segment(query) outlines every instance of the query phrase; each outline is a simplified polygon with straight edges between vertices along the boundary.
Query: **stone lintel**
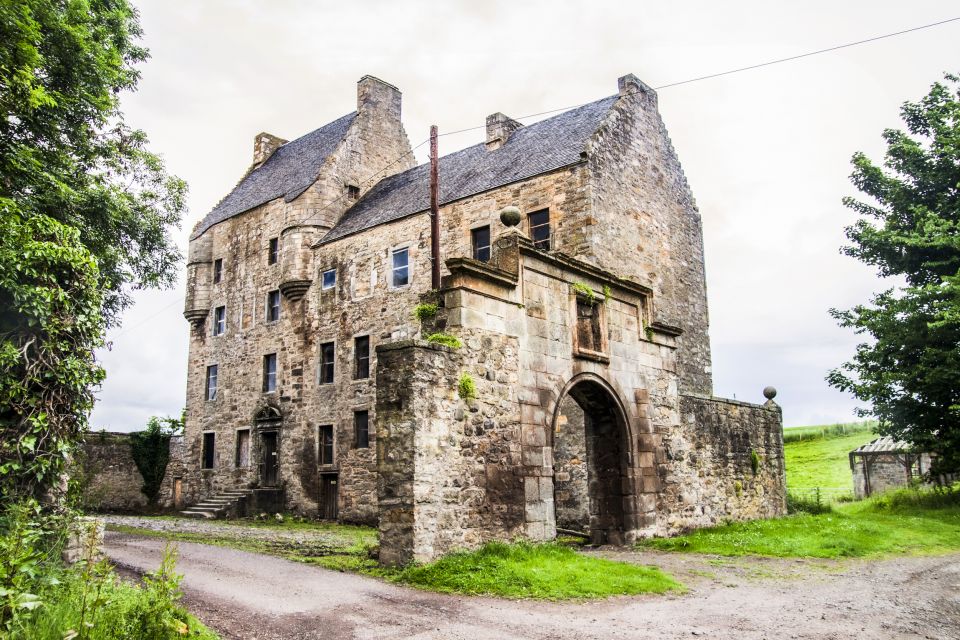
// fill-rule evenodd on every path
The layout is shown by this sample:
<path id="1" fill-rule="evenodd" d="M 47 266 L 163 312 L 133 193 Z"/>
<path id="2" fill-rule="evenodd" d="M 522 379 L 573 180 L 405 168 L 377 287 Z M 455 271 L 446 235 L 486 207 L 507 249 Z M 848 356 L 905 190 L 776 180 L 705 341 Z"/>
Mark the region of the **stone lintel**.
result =
<path id="1" fill-rule="evenodd" d="M 463 285 L 465 280 L 475 278 L 498 285 L 505 288 L 515 288 L 519 280 L 518 274 L 509 272 L 490 265 L 485 262 L 469 258 L 458 257 L 449 259 L 444 263 L 451 273 L 442 279 L 442 287 L 446 289 Z"/>

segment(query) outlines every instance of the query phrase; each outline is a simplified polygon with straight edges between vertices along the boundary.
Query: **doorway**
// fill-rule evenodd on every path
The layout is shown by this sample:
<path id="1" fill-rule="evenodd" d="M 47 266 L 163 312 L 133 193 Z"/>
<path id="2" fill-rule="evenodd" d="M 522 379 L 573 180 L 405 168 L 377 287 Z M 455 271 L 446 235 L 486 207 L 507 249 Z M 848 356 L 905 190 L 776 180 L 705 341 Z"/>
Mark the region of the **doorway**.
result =
<path id="1" fill-rule="evenodd" d="M 277 446 L 278 440 L 276 431 L 264 432 L 260 433 L 262 458 L 261 475 L 261 486 L 266 487 L 276 487 L 278 480 L 278 450 Z"/>
<path id="2" fill-rule="evenodd" d="M 553 436 L 554 474 L 554 500 L 557 528 L 585 533 L 594 544 L 624 544 L 626 540 L 625 516 L 634 493 L 630 480 L 626 422 L 619 405 L 610 391 L 598 382 L 588 379 L 573 385 L 561 401 Z"/>
<path id="3" fill-rule="evenodd" d="M 319 510 L 320 519 L 336 521 L 338 517 L 338 474 L 334 473 L 328 473 L 326 474 L 321 474 Z"/>

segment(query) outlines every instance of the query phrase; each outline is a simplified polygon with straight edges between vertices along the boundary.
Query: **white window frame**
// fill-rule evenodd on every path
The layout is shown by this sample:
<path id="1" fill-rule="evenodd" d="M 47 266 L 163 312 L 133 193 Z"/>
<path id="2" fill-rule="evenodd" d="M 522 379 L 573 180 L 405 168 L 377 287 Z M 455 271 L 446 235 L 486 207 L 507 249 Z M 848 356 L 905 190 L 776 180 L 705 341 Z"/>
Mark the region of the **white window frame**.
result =
<path id="1" fill-rule="evenodd" d="M 212 333 L 213 336 L 220 336 L 226 334 L 226 322 L 227 314 L 225 305 L 219 305 L 214 307 Z M 219 310 L 222 310 L 222 316 L 218 319 L 217 315 Z"/>
<path id="2" fill-rule="evenodd" d="M 207 365 L 205 372 L 205 401 L 215 401 L 218 395 L 219 369 L 218 363 L 216 363 Z M 211 397 L 210 392 L 211 370 L 215 371 L 212 377 L 214 381 L 213 392 L 213 396 Z"/>
<path id="3" fill-rule="evenodd" d="M 278 382 L 279 360 L 277 351 L 272 353 L 263 354 L 261 373 L 262 377 L 261 384 L 262 393 L 267 394 L 272 394 L 277 392 Z M 267 357 L 273 355 L 274 368 L 273 375 L 273 389 L 265 389 L 268 376 L 266 365 Z"/>
<path id="4" fill-rule="evenodd" d="M 270 324 L 278 322 L 280 319 L 282 310 L 281 297 L 279 289 L 275 290 L 267 291 L 265 310 L 265 323 Z M 270 312 L 272 308 L 271 301 L 271 296 L 276 293 L 276 300 L 277 316 L 274 320 L 270 318 Z"/>
<path id="5" fill-rule="evenodd" d="M 413 278 L 413 269 L 411 256 L 410 245 L 402 245 L 391 248 L 389 255 L 388 278 L 389 278 L 388 285 L 390 289 L 402 289 L 411 286 Z M 407 274 L 407 283 L 399 285 L 395 284 L 395 274 L 397 270 L 394 260 L 396 255 L 401 252 L 405 252 L 407 257 L 407 262 L 406 266 Z"/>
<path id="6" fill-rule="evenodd" d="M 331 269 L 326 269 L 321 272 L 321 290 L 323 291 L 333 289 L 336 287 L 337 273 L 336 267 Z M 329 273 L 333 273 L 333 282 L 329 285 L 326 284 L 326 275 Z"/>

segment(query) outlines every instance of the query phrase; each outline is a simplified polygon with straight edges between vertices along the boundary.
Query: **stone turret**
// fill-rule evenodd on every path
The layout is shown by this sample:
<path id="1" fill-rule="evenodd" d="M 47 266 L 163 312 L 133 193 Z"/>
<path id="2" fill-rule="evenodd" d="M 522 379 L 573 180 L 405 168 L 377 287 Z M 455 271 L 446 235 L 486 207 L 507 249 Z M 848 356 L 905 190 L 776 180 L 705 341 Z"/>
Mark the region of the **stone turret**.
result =
<path id="1" fill-rule="evenodd" d="M 291 226 L 282 231 L 280 238 L 280 248 L 281 280 L 279 286 L 281 293 L 289 300 L 294 302 L 301 299 L 312 284 L 313 274 L 313 256 L 312 245 L 318 238 L 318 228 L 314 226 Z"/>
<path id="2" fill-rule="evenodd" d="M 184 316 L 190 323 L 201 324 L 209 313 L 212 279 L 212 237 L 209 233 L 191 241 L 189 246 L 187 266 L 187 284 L 185 301 Z"/>

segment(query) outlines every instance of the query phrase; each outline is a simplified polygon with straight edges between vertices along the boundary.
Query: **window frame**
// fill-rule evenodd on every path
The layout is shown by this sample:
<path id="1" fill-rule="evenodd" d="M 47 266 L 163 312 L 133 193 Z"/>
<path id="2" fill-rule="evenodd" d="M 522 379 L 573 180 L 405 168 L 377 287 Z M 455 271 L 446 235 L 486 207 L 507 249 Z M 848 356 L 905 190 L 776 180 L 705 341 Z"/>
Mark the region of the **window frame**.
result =
<path id="1" fill-rule="evenodd" d="M 277 322 L 280 320 L 281 312 L 281 300 L 280 289 L 267 291 L 265 322 L 269 324 Z M 276 314 L 274 318 L 272 313 L 275 308 Z M 275 299 L 276 304 L 273 303 Z"/>
<path id="2" fill-rule="evenodd" d="M 318 373 L 318 384 L 323 385 L 335 383 L 336 367 L 336 341 L 330 341 L 319 344 L 319 353 L 320 359 Z M 325 374 L 325 367 L 329 367 L 329 380 Z M 329 347 L 330 357 L 328 361 L 326 358 L 327 354 L 326 352 Z"/>
<path id="3" fill-rule="evenodd" d="M 492 256 L 492 248 L 491 225 L 487 225 L 477 227 L 470 230 L 471 238 L 471 254 L 473 259 L 484 262 L 489 262 Z M 478 241 L 478 233 L 486 233 L 486 245 L 480 245 Z M 481 257 L 482 251 L 486 251 L 486 257 Z"/>
<path id="4" fill-rule="evenodd" d="M 222 281 L 223 267 L 223 258 L 218 258 L 214 260 L 213 267 L 213 273 L 212 280 L 213 284 L 218 284 Z"/>
<path id="5" fill-rule="evenodd" d="M 370 449 L 369 418 L 369 410 L 355 410 L 353 419 L 354 429 L 354 448 L 359 449 Z M 363 416 L 364 426 L 363 431 L 364 437 L 361 441 L 360 416 Z"/>
<path id="6" fill-rule="evenodd" d="M 529 236 L 536 249 L 544 251 L 548 251 L 552 250 L 553 246 L 552 230 L 550 212 L 549 207 L 531 212 L 527 215 L 528 230 Z M 535 230 L 544 228 L 545 226 L 547 230 L 547 234 L 545 239 L 537 240 L 535 237 Z M 534 225 L 533 217 L 542 214 L 546 215 L 546 222 Z"/>
<path id="7" fill-rule="evenodd" d="M 402 246 L 391 249 L 390 256 L 389 281 L 389 288 L 394 289 L 409 287 L 412 282 L 412 268 L 410 256 L 410 246 Z M 402 269 L 406 271 L 406 282 L 402 284 L 396 284 L 396 277 L 397 271 Z M 406 264 L 402 267 L 396 267 L 396 256 L 399 254 L 405 254 L 406 258 Z"/>
<path id="8" fill-rule="evenodd" d="M 336 459 L 336 431 L 333 424 L 323 424 L 318 426 L 318 453 L 317 455 L 318 465 L 324 467 L 331 467 L 335 465 Z M 325 433 L 329 431 L 329 443 L 325 443 Z M 326 447 L 329 447 L 329 461 L 325 453 Z"/>
<path id="9" fill-rule="evenodd" d="M 206 366 L 205 389 L 205 400 L 209 402 L 217 400 L 218 390 L 218 364 L 212 364 Z M 213 381 L 212 390 L 213 394 L 211 397 L 211 380 Z"/>
<path id="10" fill-rule="evenodd" d="M 275 393 L 278 385 L 278 363 L 277 352 L 264 354 L 262 372 L 263 376 L 262 385 L 262 391 L 264 394 Z M 273 366 L 272 372 L 269 370 L 268 363 L 272 362 Z M 272 375 L 272 385 L 269 384 Z"/>
<path id="11" fill-rule="evenodd" d="M 321 291 L 325 291 L 336 288 L 337 272 L 337 268 L 332 268 L 321 271 Z M 328 286 L 326 279 L 327 274 L 331 273 L 333 274 L 333 281 Z"/>
<path id="12" fill-rule="evenodd" d="M 226 329 L 226 309 L 225 305 L 221 305 L 214 308 L 214 314 L 212 332 L 213 337 L 225 335 Z"/>
<path id="13" fill-rule="evenodd" d="M 354 336 L 354 371 L 353 380 L 365 380 L 370 378 L 371 370 L 371 350 L 370 335 Z M 361 358 L 360 351 L 360 345 L 365 343 L 365 355 Z M 364 368 L 361 372 L 361 364 Z"/>
<path id="14" fill-rule="evenodd" d="M 201 454 L 201 470 L 211 470 L 216 468 L 216 431 L 202 431 Z M 208 447 L 208 437 L 210 443 Z M 209 465 L 207 464 L 209 456 Z"/>
<path id="15" fill-rule="evenodd" d="M 268 265 L 276 265 L 279 261 L 279 237 L 273 237 L 268 240 L 268 244 L 267 261 Z"/>

